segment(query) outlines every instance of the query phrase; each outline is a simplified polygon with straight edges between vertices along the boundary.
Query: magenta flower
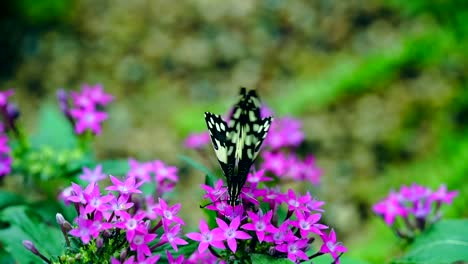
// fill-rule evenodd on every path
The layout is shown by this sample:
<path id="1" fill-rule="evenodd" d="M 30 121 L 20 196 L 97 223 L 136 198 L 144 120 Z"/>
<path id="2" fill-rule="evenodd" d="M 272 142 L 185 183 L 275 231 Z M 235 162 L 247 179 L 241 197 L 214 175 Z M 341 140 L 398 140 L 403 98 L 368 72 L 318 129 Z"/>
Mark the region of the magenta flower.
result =
<path id="1" fill-rule="evenodd" d="M 5 107 L 8 103 L 8 98 L 14 94 L 14 93 L 13 89 L 8 89 L 10 90 L 0 91 L 0 107 Z"/>
<path id="2" fill-rule="evenodd" d="M 153 163 L 156 180 L 157 182 L 161 182 L 165 180 L 169 180 L 175 182 L 179 181 L 178 180 L 178 176 L 176 175 L 177 171 L 177 167 L 173 166 L 166 166 L 162 161 L 158 160 L 157 160 Z"/>
<path id="3" fill-rule="evenodd" d="M 373 211 L 377 214 L 381 215 L 384 219 L 386 224 L 391 226 L 394 222 L 397 216 L 401 216 L 406 217 L 407 213 L 407 212 L 400 204 L 400 203 L 399 199 L 397 195 L 393 193 L 391 193 L 389 197 L 374 205 L 373 207 Z"/>
<path id="4" fill-rule="evenodd" d="M 271 224 L 271 220 L 273 213 L 273 211 L 268 211 L 265 215 L 260 211 L 256 214 L 252 212 L 248 211 L 247 213 L 252 222 L 250 223 L 244 224 L 242 227 L 243 229 L 248 230 L 255 231 L 259 241 L 262 243 L 265 237 L 265 233 L 273 233 L 278 231 L 278 229 Z"/>
<path id="5" fill-rule="evenodd" d="M 168 263 L 171 264 L 180 264 L 184 263 L 184 255 L 181 255 L 175 259 L 174 258 L 167 249 L 166 252 L 166 254 L 168 259 Z"/>
<path id="6" fill-rule="evenodd" d="M 143 256 L 151 256 L 151 252 L 148 244 L 156 238 L 156 234 L 150 234 L 146 232 L 139 232 L 137 231 L 133 238 L 133 239 L 130 243 L 130 248 L 133 250 L 137 252 L 137 259 L 142 259 L 146 258 Z"/>
<path id="7" fill-rule="evenodd" d="M 130 202 L 128 202 L 129 200 L 130 195 L 120 195 L 118 198 L 114 196 L 112 197 L 114 197 L 109 203 L 112 210 L 117 216 L 120 216 L 122 212 L 127 210 L 134 206 L 134 203 Z"/>
<path id="8" fill-rule="evenodd" d="M 80 175 L 80 179 L 93 183 L 97 182 L 106 178 L 106 176 L 103 172 L 102 174 L 102 165 L 98 164 L 94 170 L 92 170 L 86 167 L 83 168 L 83 174 Z"/>
<path id="9" fill-rule="evenodd" d="M 170 227 L 170 228 L 165 225 L 163 225 L 164 229 L 164 233 L 161 237 L 161 242 L 168 242 L 172 247 L 175 251 L 178 251 L 178 245 L 185 245 L 189 243 L 178 236 L 180 231 L 180 226 L 181 225 L 177 224 L 172 227 Z"/>
<path id="10" fill-rule="evenodd" d="M 106 190 L 119 192 L 120 194 L 124 194 L 141 193 L 141 192 L 138 188 L 142 183 L 137 184 L 134 177 L 129 177 L 123 182 L 121 181 L 117 178 L 113 176 L 110 176 L 111 182 L 112 180 L 113 185 L 106 188 Z"/>
<path id="11" fill-rule="evenodd" d="M 298 197 L 295 192 L 291 189 L 288 189 L 287 200 L 288 210 L 290 210 L 291 211 L 300 209 L 301 210 L 306 211 L 308 210 L 306 206 L 309 201 L 310 203 L 311 198 L 310 195 L 306 195 L 301 197 L 300 196 Z"/>
<path id="12" fill-rule="evenodd" d="M 279 176 L 283 175 L 286 171 L 288 167 L 288 160 L 284 153 L 280 152 L 275 153 L 273 152 L 263 152 L 262 156 L 263 156 L 264 161 L 261 167 L 265 169 L 265 170 L 273 172 L 275 175 Z"/>
<path id="13" fill-rule="evenodd" d="M 200 242 L 198 247 L 198 251 L 199 253 L 203 253 L 210 245 L 220 249 L 225 249 L 224 243 L 222 241 L 224 240 L 224 236 L 222 232 L 218 229 L 216 229 L 212 231 L 210 231 L 208 226 L 205 220 L 202 219 L 199 224 L 200 233 L 196 233 L 194 232 L 186 234 L 186 236 L 192 240 Z"/>
<path id="14" fill-rule="evenodd" d="M 214 201 L 223 200 L 223 198 L 222 196 L 226 194 L 227 190 L 226 191 L 226 187 L 223 186 L 224 184 L 223 180 L 219 179 L 215 184 L 214 187 L 212 187 L 208 185 L 202 184 L 201 187 L 203 189 L 207 192 L 206 193 L 202 198 L 209 199 L 214 202 Z"/>
<path id="15" fill-rule="evenodd" d="M 210 143 L 210 137 L 208 132 L 203 132 L 201 133 L 192 133 L 188 136 L 184 142 L 184 146 L 191 149 L 198 149 L 203 147 Z"/>
<path id="16" fill-rule="evenodd" d="M 347 247 L 343 246 L 341 242 L 337 242 L 336 239 L 336 235 L 334 230 L 332 229 L 329 235 L 327 236 L 326 234 L 321 236 L 322 239 L 324 244 L 322 246 L 320 250 L 320 252 L 324 253 L 328 253 L 332 256 L 335 261 L 335 263 L 339 264 L 339 256 L 343 253 L 347 251 Z"/>
<path id="17" fill-rule="evenodd" d="M 311 233 L 318 234 L 316 235 L 320 235 L 324 234 L 319 230 L 322 229 L 326 229 L 329 227 L 318 223 L 321 217 L 321 214 L 317 213 L 318 214 L 310 214 L 312 215 L 305 214 L 299 211 L 296 212 L 297 217 L 297 221 L 292 221 L 291 224 L 296 227 L 299 228 L 300 232 L 302 238 L 306 238 Z"/>
<path id="18" fill-rule="evenodd" d="M 97 233 L 99 233 L 99 229 L 95 226 L 92 220 L 87 219 L 80 217 L 76 220 L 78 227 L 71 230 L 70 230 L 69 234 L 73 236 L 81 238 L 81 239 L 84 244 L 88 244 L 91 238 L 91 236 L 97 236 L 96 232 Z"/>
<path id="19" fill-rule="evenodd" d="M 153 172 L 153 164 L 150 162 L 145 162 L 141 163 L 133 159 L 129 159 L 130 170 L 127 174 L 128 177 L 134 177 L 141 180 L 142 181 L 147 182 L 151 181 L 151 179 Z"/>
<path id="20" fill-rule="evenodd" d="M 309 259 L 307 255 L 305 254 L 304 249 L 308 246 L 307 239 L 299 239 L 301 240 L 297 240 L 282 244 L 276 246 L 275 249 L 281 252 L 287 253 L 287 256 L 291 261 L 296 262 L 298 259 L 307 260 Z"/>
<path id="21" fill-rule="evenodd" d="M 454 197 L 458 196 L 458 192 L 456 191 L 447 192 L 447 188 L 445 184 L 442 184 L 437 191 L 433 192 L 430 196 L 430 200 L 431 200 L 448 204 L 451 204 Z"/>
<path id="22" fill-rule="evenodd" d="M 220 232 L 218 230 L 222 231 L 223 234 L 231 251 L 235 253 L 237 249 L 237 241 L 236 239 L 244 240 L 249 239 L 252 237 L 251 236 L 244 232 L 238 230 L 240 223 L 240 217 L 236 217 L 231 221 L 230 225 L 228 225 L 222 220 L 216 217 L 216 221 L 219 227 L 218 227 L 216 232 Z"/>
<path id="23" fill-rule="evenodd" d="M 146 227 L 142 221 L 142 220 L 145 216 L 145 212 L 140 212 L 133 216 L 132 216 L 128 213 L 124 211 L 120 211 L 120 217 L 119 222 L 116 223 L 115 226 L 126 231 L 126 235 L 127 241 L 132 241 L 136 233 L 136 232 L 145 233 L 146 231 Z"/>
<path id="24" fill-rule="evenodd" d="M 159 198 L 159 206 L 155 207 L 154 210 L 158 215 L 162 216 L 163 220 L 164 223 L 168 225 L 173 222 L 183 225 L 185 224 L 183 220 L 180 218 L 176 216 L 181 207 L 181 204 L 176 204 L 170 208 L 167 204 L 162 198 Z"/>
<path id="25" fill-rule="evenodd" d="M 254 173 L 249 173 L 247 177 L 247 182 L 254 183 L 256 183 L 272 181 L 274 179 L 265 176 L 265 170 L 263 169 L 260 170 Z"/>
<path id="26" fill-rule="evenodd" d="M 80 109 L 72 109 L 70 112 L 71 116 L 76 119 L 75 130 L 77 134 L 81 134 L 88 130 L 92 131 L 94 134 L 99 135 L 101 132 L 101 123 L 107 119 L 107 113 L 98 111 L 92 108 L 84 108 Z"/>
<path id="27" fill-rule="evenodd" d="M 104 92 L 103 88 L 101 84 L 96 84 L 93 86 L 86 84 L 85 83 L 82 87 L 82 94 L 90 99 L 93 103 L 98 104 L 102 106 L 106 106 L 108 104 L 113 100 L 113 96 Z"/>
<path id="28" fill-rule="evenodd" d="M 322 175 L 322 170 L 318 167 L 317 167 L 315 163 L 315 159 L 313 155 L 308 155 L 304 160 L 301 167 L 302 168 L 300 180 L 304 180 L 309 182 L 315 185 L 317 185 L 320 183 L 320 179 Z"/>
<path id="29" fill-rule="evenodd" d="M 99 211 L 103 212 L 108 210 L 110 206 L 109 207 L 109 202 L 114 199 L 114 196 L 110 194 L 102 196 L 101 195 L 99 188 L 99 186 L 95 184 L 91 184 L 89 185 L 93 186 L 91 190 L 84 193 L 84 197 L 87 202 L 84 213 L 91 213 L 95 211 Z"/>

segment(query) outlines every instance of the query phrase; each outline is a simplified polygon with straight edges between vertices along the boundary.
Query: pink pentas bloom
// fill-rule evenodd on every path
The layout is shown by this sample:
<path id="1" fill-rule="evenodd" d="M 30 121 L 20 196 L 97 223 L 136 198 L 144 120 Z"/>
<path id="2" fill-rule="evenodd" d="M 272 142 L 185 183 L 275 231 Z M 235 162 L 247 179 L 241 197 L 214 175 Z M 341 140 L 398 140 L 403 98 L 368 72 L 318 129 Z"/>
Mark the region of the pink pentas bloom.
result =
<path id="1" fill-rule="evenodd" d="M 87 194 L 91 193 L 94 188 L 95 184 L 93 183 L 88 184 L 84 191 L 81 186 L 77 184 L 72 182 L 71 191 L 71 195 L 70 195 L 66 198 L 67 200 L 68 201 L 81 204 L 85 204 L 88 202 L 87 201 L 85 197 L 85 193 Z"/>
<path id="2" fill-rule="evenodd" d="M 93 183 L 100 181 L 106 178 L 107 177 L 106 174 L 102 173 L 102 165 L 98 164 L 92 171 L 90 168 L 85 167 L 83 168 L 83 172 L 80 176 L 80 179 Z"/>
<path id="3" fill-rule="evenodd" d="M 3 154 L 9 154 L 10 152 L 10 148 L 8 144 L 8 136 L 4 134 L 0 134 L 0 153 Z M 4 133 L 2 132 L 0 131 L 0 133 Z"/>
<path id="4" fill-rule="evenodd" d="M 286 241 L 290 241 L 296 239 L 298 239 L 296 238 L 291 230 L 291 221 L 289 220 L 285 220 L 277 229 L 277 231 L 265 237 L 265 241 L 268 242 L 277 244 L 277 245 L 285 243 Z"/>
<path id="5" fill-rule="evenodd" d="M 263 242 L 266 233 L 272 233 L 277 232 L 278 229 L 271 224 L 271 220 L 273 213 L 271 210 L 264 214 L 260 211 L 256 214 L 252 212 L 248 211 L 247 213 L 252 222 L 250 223 L 244 224 L 242 227 L 243 229 L 248 230 L 255 231 L 259 241 Z"/>
<path id="6" fill-rule="evenodd" d="M 225 264 L 225 261 L 221 260 L 220 260 L 212 254 L 211 253 L 210 251 L 204 251 L 202 252 L 196 251 L 187 259 L 186 264 Z"/>
<path id="7" fill-rule="evenodd" d="M 70 94 L 73 102 L 73 106 L 77 107 L 79 109 L 95 109 L 95 104 L 93 101 L 86 93 L 80 92 L 71 91 Z"/>
<path id="8" fill-rule="evenodd" d="M 86 219 L 82 217 L 79 217 L 76 222 L 78 227 L 71 230 L 70 230 L 69 234 L 73 236 L 81 238 L 81 239 L 84 244 L 88 244 L 91 238 L 91 236 L 97 236 L 96 233 L 99 233 L 99 229 L 94 225 L 92 220 Z"/>
<path id="9" fill-rule="evenodd" d="M 108 104 L 113 101 L 113 96 L 104 92 L 103 87 L 101 84 L 96 84 L 92 86 L 85 83 L 82 87 L 82 94 L 88 97 L 93 103 L 98 104 L 102 106 L 106 106 Z"/>
<path id="10" fill-rule="evenodd" d="M 421 199 L 425 199 L 429 197 L 431 193 L 431 189 L 415 184 L 410 185 L 412 186 L 402 186 L 400 189 L 400 197 L 408 201 L 413 202 L 417 201 Z"/>
<path id="11" fill-rule="evenodd" d="M 127 232 L 126 233 L 126 237 L 128 242 L 132 241 L 136 233 L 136 232 L 145 233 L 146 231 L 146 227 L 142 220 L 145 216 L 145 212 L 140 212 L 133 216 L 132 216 L 128 213 L 124 211 L 123 211 L 121 212 L 120 213 L 119 222 L 115 223 L 115 227 L 122 229 Z"/>
<path id="12" fill-rule="evenodd" d="M 454 197 L 458 196 L 458 192 L 456 191 L 447 192 L 447 188 L 445 184 L 444 184 L 440 186 L 438 190 L 432 193 L 429 198 L 432 201 L 440 202 L 442 203 L 451 204 Z"/>
<path id="13" fill-rule="evenodd" d="M 265 151 L 261 153 L 264 160 L 262 166 L 262 168 L 273 173 L 278 176 L 282 176 L 287 170 L 288 166 L 288 160 L 285 154 L 281 152 L 269 152 Z"/>
<path id="14" fill-rule="evenodd" d="M 112 180 L 113 185 L 106 188 L 106 190 L 112 191 L 116 191 L 123 195 L 127 194 L 138 193 L 142 193 L 138 188 L 141 186 L 142 182 L 138 183 L 136 183 L 135 177 L 128 177 L 124 180 L 126 181 L 121 181 L 117 178 L 113 176 L 110 176 L 111 182 Z"/>
<path id="15" fill-rule="evenodd" d="M 104 216 L 102 212 L 98 211 L 94 213 L 94 216 L 92 220 L 93 221 L 92 225 L 96 230 L 97 228 L 98 232 L 95 232 L 93 235 L 94 238 L 97 238 L 102 231 L 108 230 L 114 227 L 115 226 L 111 223 L 107 222 L 107 220 Z"/>
<path id="16" fill-rule="evenodd" d="M 383 216 L 384 220 L 386 224 L 392 226 L 397 216 L 407 217 L 407 210 L 400 205 L 400 203 L 398 195 L 394 193 L 391 193 L 388 198 L 385 199 L 381 201 L 373 206 L 373 211 L 377 214 Z"/>
<path id="17" fill-rule="evenodd" d="M 173 181 L 174 182 L 178 182 L 177 169 L 177 167 L 173 166 L 166 166 L 162 161 L 158 160 L 155 160 L 153 164 L 154 171 L 157 183 L 158 182 L 162 182 L 165 180 Z"/>
<path id="18" fill-rule="evenodd" d="M 155 234 L 150 234 L 146 232 L 141 232 L 137 231 L 134 236 L 131 242 L 130 243 L 130 248 L 135 251 L 137 252 L 137 259 L 144 259 L 146 255 L 147 256 L 151 256 L 151 251 L 149 247 L 149 243 L 155 239 L 157 235 Z"/>
<path id="19" fill-rule="evenodd" d="M 336 234 L 334 230 L 332 229 L 329 235 L 325 234 L 321 236 L 322 239 L 324 244 L 322 246 L 320 250 L 320 252 L 324 253 L 328 253 L 332 256 L 335 261 L 335 263 L 339 264 L 339 257 L 342 253 L 347 252 L 347 248 L 340 242 L 336 242 Z"/>
<path id="20" fill-rule="evenodd" d="M 281 252 L 287 253 L 287 258 L 296 263 L 298 259 L 307 260 L 309 259 L 307 255 L 305 254 L 304 249 L 307 248 L 308 243 L 306 239 L 297 239 L 299 240 L 290 241 L 287 243 L 281 244 L 276 246 L 275 249 Z"/>
<path id="21" fill-rule="evenodd" d="M 231 251 L 235 253 L 237 249 L 237 241 L 236 239 L 244 240 L 249 239 L 252 237 L 245 232 L 241 231 L 238 230 L 240 223 L 240 217 L 237 217 L 232 220 L 230 224 L 228 225 L 222 220 L 216 217 L 216 221 L 219 227 L 218 227 L 216 232 L 222 231 L 224 238 L 227 242 L 228 246 L 231 250 Z"/>
<path id="22" fill-rule="evenodd" d="M 210 141 L 210 137 L 208 132 L 203 132 L 201 133 L 192 133 L 186 138 L 184 142 L 184 146 L 191 149 L 199 149 L 207 145 Z"/>
<path id="23" fill-rule="evenodd" d="M 304 138 L 304 134 L 301 129 L 302 124 L 299 120 L 289 117 L 277 118 L 274 123 L 273 122 L 268 135 L 265 140 L 265 144 L 269 147 L 274 150 L 284 147 L 295 147 L 299 145 L 303 142 Z"/>
<path id="24" fill-rule="evenodd" d="M 8 103 L 8 98 L 14 94 L 14 93 L 13 89 L 8 89 L 10 90 L 0 91 L 0 107 L 5 107 Z"/>
<path id="25" fill-rule="evenodd" d="M 256 183 L 272 181 L 273 179 L 269 177 L 265 176 L 265 169 L 262 169 L 253 173 L 249 173 L 247 177 L 247 182 L 252 183 Z"/>
<path id="26" fill-rule="evenodd" d="M 206 190 L 206 194 L 204 194 L 203 198 L 208 199 L 209 199 L 213 202 L 220 200 L 221 200 L 225 197 L 223 197 L 226 193 L 227 192 L 226 187 L 223 187 L 224 183 L 223 180 L 219 179 L 215 184 L 213 187 L 203 184 L 200 185 L 202 189 Z"/>
<path id="27" fill-rule="evenodd" d="M 300 234 L 302 238 L 307 238 L 310 233 L 320 235 L 324 234 L 319 230 L 322 229 L 326 229 L 329 227 L 328 226 L 321 224 L 318 223 L 321 217 L 321 214 L 317 213 L 318 214 L 311 214 L 303 213 L 299 211 L 296 212 L 297 220 L 295 221 L 291 221 L 291 224 L 300 230 Z"/>
<path id="28" fill-rule="evenodd" d="M 129 159 L 129 163 L 130 169 L 127 174 L 128 177 L 134 177 L 144 182 L 150 182 L 153 174 L 154 173 L 153 166 L 152 162 L 144 162 L 140 163 L 134 159 Z"/>
<path id="29" fill-rule="evenodd" d="M 88 130 L 92 132 L 98 136 L 101 132 L 101 123 L 106 120 L 108 116 L 106 112 L 101 112 L 92 108 L 83 108 L 81 109 L 72 109 L 70 112 L 71 116 L 76 120 L 75 126 L 75 130 L 77 134 L 81 134 Z"/>
<path id="30" fill-rule="evenodd" d="M 315 159 L 313 155 L 308 155 L 303 161 L 301 168 L 302 168 L 301 175 L 299 179 L 307 181 L 315 185 L 317 185 L 320 183 L 320 179 L 322 175 L 322 170 L 318 167 L 317 167 L 315 163 Z"/>
<path id="31" fill-rule="evenodd" d="M 170 227 L 164 224 L 163 223 L 164 233 L 161 237 L 161 242 L 166 242 L 170 244 L 175 251 L 178 251 L 178 245 L 185 245 L 189 243 L 183 239 L 179 237 L 179 235 L 181 228 L 180 224 L 175 224 L 174 226 Z"/>
<path id="32" fill-rule="evenodd" d="M 85 209 L 85 213 L 91 213 L 95 211 L 99 211 L 103 212 L 108 210 L 110 207 L 109 202 L 114 199 L 114 195 L 110 194 L 102 196 L 101 195 L 99 188 L 99 186 L 93 183 L 91 183 L 92 188 L 89 192 L 85 192 L 84 195 L 85 199 L 87 203 Z"/>
<path id="33" fill-rule="evenodd" d="M 176 215 L 179 211 L 181 207 L 181 204 L 176 204 L 171 207 L 169 207 L 165 201 L 161 198 L 159 198 L 159 205 L 153 209 L 155 212 L 162 217 L 163 222 L 168 225 L 173 222 L 183 225 L 185 224 L 183 220 Z"/>
<path id="34" fill-rule="evenodd" d="M 176 258 L 173 257 L 171 253 L 167 250 L 166 249 L 166 253 L 168 260 L 168 264 L 180 264 L 184 263 L 184 255 L 181 255 Z"/>
<path id="35" fill-rule="evenodd" d="M 113 199 L 109 202 L 110 206 L 110 209 L 116 214 L 114 215 L 120 216 L 122 212 L 124 212 L 133 207 L 134 205 L 134 203 L 133 202 L 129 202 L 130 195 L 128 194 L 126 195 L 121 195 L 117 198 L 118 197 L 113 196 Z"/>
<path id="36" fill-rule="evenodd" d="M 200 233 L 192 232 L 185 235 L 192 240 L 200 242 L 198 248 L 198 252 L 201 253 L 205 252 L 206 250 L 210 245 L 217 248 L 221 249 L 225 249 L 224 243 L 222 241 L 224 240 L 224 236 L 223 232 L 219 229 L 215 229 L 211 232 L 205 220 L 202 219 L 199 224 Z"/>
<path id="37" fill-rule="evenodd" d="M 306 211 L 308 210 L 306 205 L 311 199 L 310 195 L 300 196 L 297 195 L 292 189 L 288 189 L 287 197 L 286 199 L 288 207 L 288 210 L 291 211 L 300 209 L 301 210 Z"/>

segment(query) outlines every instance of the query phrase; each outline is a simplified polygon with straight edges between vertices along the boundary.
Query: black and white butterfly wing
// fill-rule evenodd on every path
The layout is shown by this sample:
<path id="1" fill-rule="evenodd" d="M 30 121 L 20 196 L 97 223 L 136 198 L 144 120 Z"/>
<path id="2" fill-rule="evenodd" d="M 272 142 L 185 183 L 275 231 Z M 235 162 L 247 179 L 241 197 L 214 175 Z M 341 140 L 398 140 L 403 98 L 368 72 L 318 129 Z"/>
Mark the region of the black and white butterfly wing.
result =
<path id="1" fill-rule="evenodd" d="M 215 151 L 216 156 L 229 185 L 231 181 L 234 170 L 235 163 L 233 157 L 234 145 L 229 138 L 230 130 L 226 122 L 220 116 L 209 112 L 205 112 L 205 119 L 209 132 L 213 147 Z"/>

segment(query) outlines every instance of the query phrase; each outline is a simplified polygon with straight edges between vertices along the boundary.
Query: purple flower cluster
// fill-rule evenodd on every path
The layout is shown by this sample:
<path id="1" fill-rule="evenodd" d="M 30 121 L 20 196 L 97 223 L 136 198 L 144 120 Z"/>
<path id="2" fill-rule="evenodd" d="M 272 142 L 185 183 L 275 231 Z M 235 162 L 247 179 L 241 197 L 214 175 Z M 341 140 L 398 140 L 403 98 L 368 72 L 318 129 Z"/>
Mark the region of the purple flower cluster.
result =
<path id="1" fill-rule="evenodd" d="M 11 130 L 16 133 L 18 132 L 16 126 L 15 121 L 19 116 L 19 112 L 16 106 L 7 99 L 15 93 L 12 89 L 4 91 L 0 91 L 0 109 L 2 120 L 0 123 L 0 177 L 3 177 L 10 173 L 11 173 L 12 160 L 11 155 L 11 150 L 8 143 L 9 139 L 7 134 L 7 130 Z"/>
<path id="2" fill-rule="evenodd" d="M 266 172 L 282 180 L 306 181 L 316 185 L 320 184 L 320 179 L 322 175 L 322 170 L 316 165 L 314 156 L 309 154 L 304 158 L 298 156 L 293 150 L 303 143 L 305 137 L 302 128 L 302 124 L 300 120 L 290 117 L 277 118 L 273 121 L 266 139 L 264 143 L 264 150 L 261 152 L 260 167 L 265 169 Z M 208 131 L 200 133 L 193 133 L 188 136 L 184 143 L 185 147 L 192 149 L 200 150 L 211 143 Z M 264 117 L 273 115 L 272 111 L 265 106 L 261 108 L 261 115 Z"/>
<path id="3" fill-rule="evenodd" d="M 113 99 L 114 97 L 104 92 L 102 85 L 98 84 L 92 86 L 84 84 L 80 92 L 72 91 L 69 95 L 66 91 L 62 89 L 57 92 L 57 96 L 60 108 L 67 118 L 71 121 L 75 128 L 75 132 L 78 134 L 82 134 L 90 130 L 92 133 L 97 135 L 101 133 L 101 123 L 107 119 L 108 117 L 107 113 L 103 111 L 103 108 L 109 104 Z M 70 95 L 72 100 L 70 101 Z"/>
<path id="4" fill-rule="evenodd" d="M 6 134 L 2 123 L 0 123 L 0 178 L 5 176 L 11 173 L 12 157 L 11 159 L 10 152 L 11 152 L 10 148 L 8 144 L 8 138 L 7 134 Z"/>
<path id="5" fill-rule="evenodd" d="M 387 225 L 395 229 L 398 235 L 405 238 L 414 238 L 415 232 L 423 230 L 429 225 L 440 219 L 441 215 L 440 209 L 442 204 L 451 204 L 453 199 L 459 193 L 455 191 L 448 192 L 445 185 L 441 185 L 438 190 L 434 191 L 426 187 L 415 184 L 409 186 L 402 186 L 399 192 L 392 191 L 388 196 L 374 205 L 373 210 L 376 214 L 382 217 Z M 403 221 L 397 221 L 398 217 Z"/>
<path id="6" fill-rule="evenodd" d="M 227 260 L 247 258 L 250 253 L 268 254 L 277 257 L 286 257 L 294 262 L 306 261 L 317 256 L 329 253 L 338 264 L 340 255 L 347 250 L 341 243 L 336 241 L 336 236 L 333 230 L 328 233 L 324 231 L 328 226 L 319 223 L 323 211 L 321 207 L 325 202 L 313 199 L 308 192 L 302 196 L 290 189 L 284 194 L 277 188 L 271 188 L 264 186 L 263 182 L 271 180 L 264 176 L 264 171 L 248 174 L 249 186 L 245 187 L 241 194 L 242 205 L 233 206 L 227 205 L 228 195 L 221 179 L 214 186 L 202 185 L 207 194 L 203 196 L 211 202 L 206 208 L 215 212 L 217 226 L 210 230 L 205 221 L 201 220 L 199 233 L 187 233 L 188 238 L 199 242 L 198 252 L 203 253 L 208 249 L 216 257 Z M 319 251 L 309 255 L 312 242 L 319 237 L 323 243 Z M 283 212 L 286 216 L 280 217 Z"/>
<path id="7" fill-rule="evenodd" d="M 140 188 L 145 183 L 151 181 L 150 173 L 154 173 L 157 181 L 162 183 L 167 179 L 178 181 L 173 167 L 166 166 L 160 161 L 149 163 L 139 163 L 130 159 L 132 168 L 124 179 L 110 176 L 111 185 L 104 188 L 104 193 L 98 184 L 103 182 L 105 176 L 102 172 L 102 168 L 99 164 L 95 169 L 85 168 L 81 178 L 90 182 L 85 189 L 74 183 L 61 194 L 66 203 L 73 203 L 79 214 L 75 221 L 76 226 L 67 233 L 80 239 L 85 246 L 92 241 L 98 246 L 102 246 L 104 238 L 113 237 L 117 241 L 116 236 L 124 237 L 122 244 L 117 250 L 122 250 L 119 257 L 112 257 L 112 263 L 156 263 L 161 256 L 152 252 L 169 243 L 174 251 L 178 251 L 178 246 L 188 244 L 181 236 L 181 226 L 186 224 L 177 214 L 182 204 L 170 205 L 161 197 L 156 203 L 152 196 L 144 197 Z"/>

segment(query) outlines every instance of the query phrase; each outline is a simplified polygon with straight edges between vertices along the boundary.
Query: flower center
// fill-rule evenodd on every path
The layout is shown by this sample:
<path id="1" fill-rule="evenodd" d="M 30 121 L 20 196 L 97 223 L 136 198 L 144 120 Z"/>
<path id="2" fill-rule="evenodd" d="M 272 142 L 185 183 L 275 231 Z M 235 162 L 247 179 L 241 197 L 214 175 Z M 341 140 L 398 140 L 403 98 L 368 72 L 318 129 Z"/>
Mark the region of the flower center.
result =
<path id="1" fill-rule="evenodd" d="M 256 225 L 256 229 L 259 231 L 261 231 L 265 230 L 266 226 L 264 222 L 262 221 L 258 221 L 260 222 L 256 222 L 255 227 Z"/>
<path id="2" fill-rule="evenodd" d="M 172 219 L 172 215 L 173 216 L 171 212 L 167 210 L 165 210 L 164 213 L 165 218 L 170 219 Z"/>
<path id="3" fill-rule="evenodd" d="M 129 230 L 132 230 L 136 228 L 137 224 L 136 220 L 134 219 L 130 219 L 129 222 L 128 220 L 126 225 Z"/>
<path id="4" fill-rule="evenodd" d="M 202 241 L 204 242 L 208 242 L 212 241 L 212 234 L 210 233 L 203 233 L 202 236 Z"/>
<path id="5" fill-rule="evenodd" d="M 288 250 L 289 252 L 294 254 L 297 253 L 298 249 L 296 244 L 293 244 L 289 246 Z"/>
<path id="6" fill-rule="evenodd" d="M 236 231 L 230 228 L 226 230 L 225 234 L 228 239 L 234 238 Z"/>
<path id="7" fill-rule="evenodd" d="M 310 223 L 306 221 L 300 221 L 300 225 L 301 229 L 307 230 L 310 229 Z"/>
<path id="8" fill-rule="evenodd" d="M 136 235 L 133 240 L 133 243 L 138 246 L 143 244 L 144 243 L 144 239 L 143 236 L 139 235 Z"/>
<path id="9" fill-rule="evenodd" d="M 299 202 L 296 200 L 294 200 L 290 199 L 288 204 L 294 207 L 298 207 L 299 206 Z"/>

